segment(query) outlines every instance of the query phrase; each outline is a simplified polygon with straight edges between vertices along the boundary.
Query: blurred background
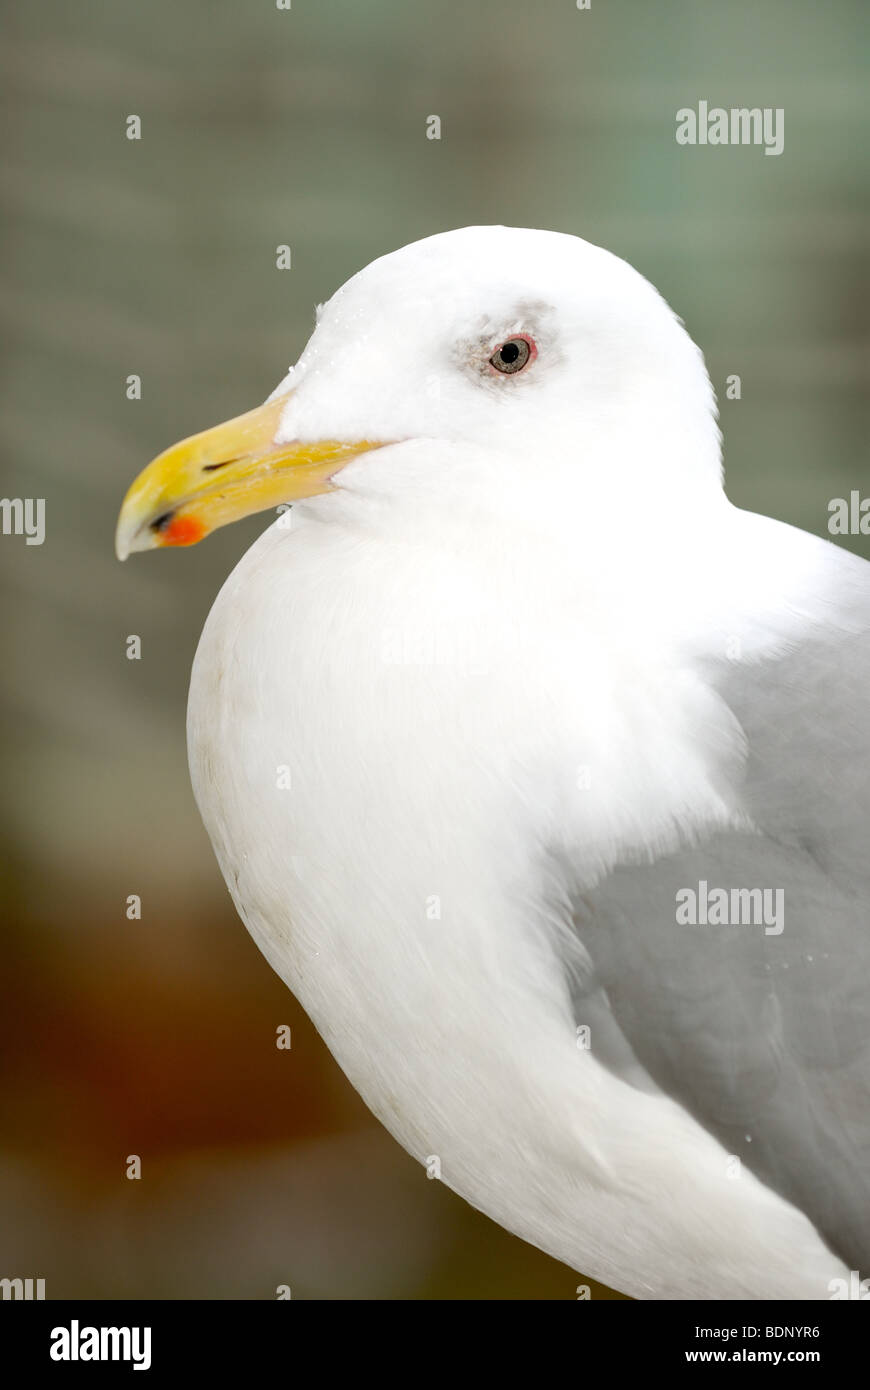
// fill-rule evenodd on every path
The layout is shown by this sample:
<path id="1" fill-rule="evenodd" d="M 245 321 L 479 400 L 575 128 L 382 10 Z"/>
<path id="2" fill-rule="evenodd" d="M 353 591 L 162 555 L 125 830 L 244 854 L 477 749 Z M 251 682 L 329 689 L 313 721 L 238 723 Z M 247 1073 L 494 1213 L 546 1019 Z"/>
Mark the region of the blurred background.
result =
<path id="1" fill-rule="evenodd" d="M 740 0 L 701 6 L 691 0 L 597 0 L 584 12 L 571 0 L 296 0 L 284 11 L 271 0 L 43 0 L 2 5 L 0 160 L 3 496 L 46 499 L 46 543 L 0 535 L 2 577 L 2 1071 L 0 1075 L 0 1277 L 45 1277 L 47 1297 L 273 1298 L 282 1283 L 298 1298 L 576 1298 L 577 1275 L 495 1228 L 413 1164 L 371 1118 L 236 917 L 193 805 L 183 740 L 187 681 L 198 634 L 220 583 L 268 519 L 260 517 L 220 532 L 200 547 L 116 563 L 111 542 L 120 500 L 136 472 L 170 441 L 260 403 L 303 348 L 317 304 L 372 258 L 429 233 L 470 223 L 502 222 L 575 232 L 626 257 L 660 288 L 704 349 L 720 401 L 730 497 L 824 535 L 830 498 L 870 489 L 866 457 L 868 9 L 857 0 Z M 785 153 L 768 158 L 759 147 L 683 148 L 675 143 L 675 112 L 698 104 L 785 108 Z M 725 400 L 725 377 L 741 376 L 741 400 Z M 142 660 L 126 660 L 127 635 L 141 636 Z M 275 269 L 278 245 L 292 247 L 292 270 Z M 141 895 L 142 920 L 125 917 L 127 895 Z M 278 1025 L 292 1027 L 292 1050 L 275 1048 Z M 126 1179 L 129 1154 L 142 1157 L 142 1181 Z M 128 375 L 142 377 L 142 400 L 126 399 Z M 441 117 L 442 140 L 426 139 L 426 118 Z M 128 115 L 141 117 L 142 139 L 126 139 Z M 870 537 L 840 539 L 870 558 Z"/>

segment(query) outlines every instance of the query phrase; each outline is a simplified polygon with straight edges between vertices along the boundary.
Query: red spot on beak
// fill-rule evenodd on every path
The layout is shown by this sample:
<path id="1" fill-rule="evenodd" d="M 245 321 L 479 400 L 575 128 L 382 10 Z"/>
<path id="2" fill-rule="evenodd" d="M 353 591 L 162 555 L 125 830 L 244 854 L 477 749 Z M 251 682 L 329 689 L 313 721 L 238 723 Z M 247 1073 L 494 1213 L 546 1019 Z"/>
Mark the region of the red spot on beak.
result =
<path id="1" fill-rule="evenodd" d="M 206 527 L 202 522 L 191 516 L 179 516 L 171 522 L 161 533 L 161 543 L 166 546 L 187 546 L 195 544 L 202 539 L 206 532 Z"/>

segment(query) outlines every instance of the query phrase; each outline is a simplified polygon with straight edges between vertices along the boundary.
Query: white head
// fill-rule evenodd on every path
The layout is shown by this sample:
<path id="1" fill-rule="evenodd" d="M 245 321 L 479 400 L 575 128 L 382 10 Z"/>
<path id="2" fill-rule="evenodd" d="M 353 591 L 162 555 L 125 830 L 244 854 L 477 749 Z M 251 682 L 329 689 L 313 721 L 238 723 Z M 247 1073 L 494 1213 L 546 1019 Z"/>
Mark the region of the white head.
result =
<path id="1" fill-rule="evenodd" d="M 382 500 L 451 506 L 527 505 L 543 497 L 559 516 L 612 506 L 632 515 L 688 516 L 722 492 L 714 398 L 700 352 L 656 290 L 623 260 L 572 235 L 496 226 L 468 228 L 432 236 L 379 259 L 348 281 L 319 312 L 315 331 L 298 362 L 261 410 L 177 445 L 152 463 L 130 490 L 119 522 L 118 553 L 164 544 L 187 544 L 236 517 L 288 500 L 334 489 L 376 492 Z"/>

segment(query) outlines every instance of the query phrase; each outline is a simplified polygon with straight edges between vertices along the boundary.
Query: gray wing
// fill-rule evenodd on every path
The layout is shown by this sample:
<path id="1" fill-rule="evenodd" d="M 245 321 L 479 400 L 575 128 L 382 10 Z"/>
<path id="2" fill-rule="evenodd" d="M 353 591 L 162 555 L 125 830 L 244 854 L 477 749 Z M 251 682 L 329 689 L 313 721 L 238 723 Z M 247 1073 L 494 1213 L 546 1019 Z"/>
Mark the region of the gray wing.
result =
<path id="1" fill-rule="evenodd" d="M 678 1100 L 766 1183 L 800 1207 L 850 1268 L 870 1270 L 870 740 L 870 564 L 829 547 L 836 572 L 837 611 L 793 651 L 752 665 L 717 665 L 710 674 L 743 728 L 750 746 L 743 800 L 760 833 L 722 833 L 646 867 L 621 867 L 576 904 L 575 923 L 595 973 L 574 991 L 576 1022 L 592 1022 L 593 1046 L 602 1061 L 635 1085 L 656 1086 Z M 677 893 L 705 882 L 712 887 L 782 890 L 782 932 L 759 925 L 679 925 L 676 918 Z"/>

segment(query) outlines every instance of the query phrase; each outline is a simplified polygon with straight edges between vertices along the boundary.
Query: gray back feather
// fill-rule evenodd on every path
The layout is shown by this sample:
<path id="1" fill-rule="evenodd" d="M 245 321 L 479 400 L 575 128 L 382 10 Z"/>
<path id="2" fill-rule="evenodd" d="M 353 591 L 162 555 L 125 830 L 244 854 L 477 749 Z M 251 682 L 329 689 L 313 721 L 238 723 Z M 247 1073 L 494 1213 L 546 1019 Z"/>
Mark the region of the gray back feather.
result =
<path id="1" fill-rule="evenodd" d="M 782 654 L 753 664 L 716 663 L 708 673 L 742 726 L 750 747 L 742 801 L 760 832 L 724 832 L 646 867 L 621 866 L 576 904 L 576 928 L 593 965 L 594 975 L 575 991 L 576 1021 L 592 1023 L 593 1048 L 600 1059 L 634 1085 L 657 1086 L 675 1098 L 765 1182 L 801 1208 L 851 1268 L 870 1270 L 870 565 L 830 548 L 838 603 L 830 624 L 814 626 L 808 639 Z M 712 888 L 783 889 L 783 931 L 777 934 L 757 925 L 687 925 L 676 922 L 677 894 L 704 881 Z"/>

